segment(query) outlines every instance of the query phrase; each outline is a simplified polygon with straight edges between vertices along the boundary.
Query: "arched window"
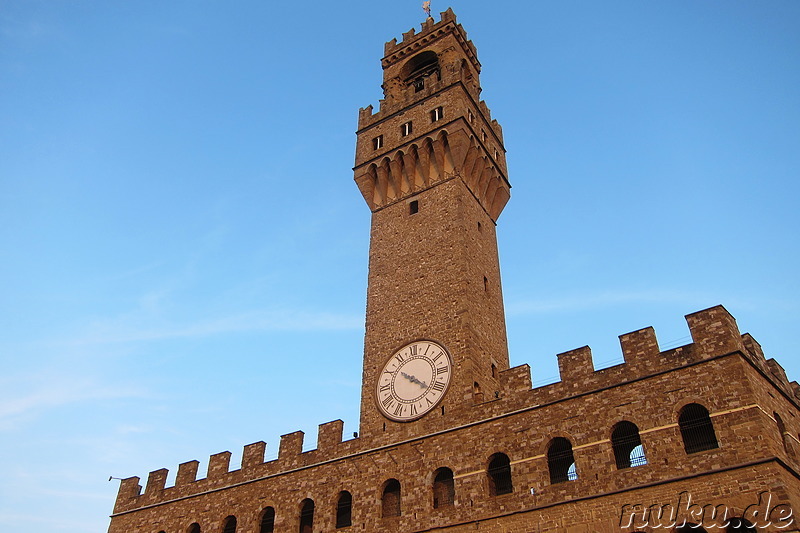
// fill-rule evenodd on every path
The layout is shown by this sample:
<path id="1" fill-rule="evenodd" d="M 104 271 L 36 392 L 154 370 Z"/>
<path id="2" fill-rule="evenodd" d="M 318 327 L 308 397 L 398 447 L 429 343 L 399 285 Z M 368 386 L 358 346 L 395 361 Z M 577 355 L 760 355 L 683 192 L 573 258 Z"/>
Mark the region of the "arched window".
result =
<path id="1" fill-rule="evenodd" d="M 689 454 L 717 448 L 719 448 L 712 422 L 707 409 L 701 405 L 693 403 L 685 406 L 681 411 L 679 417 L 679 425 L 686 453 Z"/>
<path id="2" fill-rule="evenodd" d="M 382 516 L 385 517 L 401 516 L 401 486 L 398 480 L 394 479 L 391 479 L 386 482 L 383 492 L 382 499 Z"/>
<path id="3" fill-rule="evenodd" d="M 513 487 L 509 456 L 502 453 L 498 453 L 491 456 L 487 472 L 489 480 L 489 487 L 490 495 L 495 496 L 506 494 L 513 492 Z"/>
<path id="4" fill-rule="evenodd" d="M 233 516 L 229 516 L 225 519 L 223 528 L 222 533 L 236 533 L 237 525 L 237 519 Z"/>
<path id="5" fill-rule="evenodd" d="M 425 78 L 435 73 L 438 81 L 441 77 L 437 53 L 430 51 L 425 51 L 415 56 L 408 61 L 404 67 L 402 73 L 402 77 L 407 85 L 413 85 L 416 91 L 422 90 L 425 85 Z"/>
<path id="6" fill-rule="evenodd" d="M 455 492 L 453 473 L 451 469 L 444 467 L 437 470 L 434 477 L 433 488 L 433 507 L 438 508 L 452 506 L 454 502 Z"/>
<path id="7" fill-rule="evenodd" d="M 741 518 L 735 517 L 730 519 L 728 526 L 725 530 L 726 533 L 756 533 L 757 531 L 754 525 L 750 522 Z"/>
<path id="8" fill-rule="evenodd" d="M 618 469 L 622 469 L 639 466 L 643 465 L 647 463 L 640 437 L 638 427 L 633 423 L 626 421 L 622 421 L 615 426 L 611 434 L 612 446 L 616 463 Z"/>
<path id="9" fill-rule="evenodd" d="M 197 523 L 192 523 L 189 527 L 187 531 L 187 533 L 201 533 L 201 528 L 199 524 Z"/>
<path id="10" fill-rule="evenodd" d="M 562 437 L 557 437 L 552 440 L 548 448 L 547 454 L 548 466 L 550 476 L 550 480 L 552 484 L 560 483 L 577 479 L 577 475 L 572 447 L 570 441 Z"/>
<path id="11" fill-rule="evenodd" d="M 275 512 L 274 508 L 270 506 L 264 509 L 262 513 L 260 524 L 260 528 L 259 533 L 274 533 L 275 517 Z"/>
<path id="12" fill-rule="evenodd" d="M 313 528 L 315 504 L 313 500 L 308 498 L 301 501 L 299 533 L 312 533 Z"/>
<path id="13" fill-rule="evenodd" d="M 336 514 L 336 528 L 348 527 L 352 525 L 352 495 L 347 491 L 342 491 L 339 495 L 337 503 Z"/>

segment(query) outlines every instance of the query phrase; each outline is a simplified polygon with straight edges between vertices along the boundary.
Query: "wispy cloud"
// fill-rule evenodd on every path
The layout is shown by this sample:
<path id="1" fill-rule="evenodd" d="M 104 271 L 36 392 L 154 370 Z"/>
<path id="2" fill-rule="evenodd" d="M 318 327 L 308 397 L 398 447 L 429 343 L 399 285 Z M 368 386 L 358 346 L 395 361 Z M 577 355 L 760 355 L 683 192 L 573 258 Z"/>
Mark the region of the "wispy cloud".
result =
<path id="1" fill-rule="evenodd" d="M 140 392 L 130 389 L 115 387 L 115 388 L 99 385 L 86 380 L 51 378 L 44 377 L 38 379 L 33 383 L 22 383 L 33 391 L 21 395 L 12 390 L 5 390 L 3 395 L 0 399 L 0 431 L 14 428 L 17 420 L 28 415 L 43 411 L 81 402 L 141 396 Z"/>
<path id="2" fill-rule="evenodd" d="M 90 325 L 86 333 L 63 343 L 74 345 L 84 345 L 152 341 L 180 338 L 200 338 L 229 333 L 280 331 L 315 331 L 350 330 L 363 328 L 363 318 L 359 316 L 320 312 L 261 310 L 198 321 L 192 323 L 167 325 L 150 323 L 147 319 L 137 318 L 100 321 Z"/>

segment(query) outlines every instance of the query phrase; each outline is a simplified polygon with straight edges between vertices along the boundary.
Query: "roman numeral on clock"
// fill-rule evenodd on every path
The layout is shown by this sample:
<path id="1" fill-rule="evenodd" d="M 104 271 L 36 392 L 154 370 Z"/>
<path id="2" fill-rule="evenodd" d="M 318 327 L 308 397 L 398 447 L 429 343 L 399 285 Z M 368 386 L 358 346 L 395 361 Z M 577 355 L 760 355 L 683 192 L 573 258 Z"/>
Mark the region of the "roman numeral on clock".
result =
<path id="1" fill-rule="evenodd" d="M 440 392 L 444 390 L 445 386 L 444 382 L 436 381 L 435 381 L 432 386 L 431 388 L 436 391 Z"/>

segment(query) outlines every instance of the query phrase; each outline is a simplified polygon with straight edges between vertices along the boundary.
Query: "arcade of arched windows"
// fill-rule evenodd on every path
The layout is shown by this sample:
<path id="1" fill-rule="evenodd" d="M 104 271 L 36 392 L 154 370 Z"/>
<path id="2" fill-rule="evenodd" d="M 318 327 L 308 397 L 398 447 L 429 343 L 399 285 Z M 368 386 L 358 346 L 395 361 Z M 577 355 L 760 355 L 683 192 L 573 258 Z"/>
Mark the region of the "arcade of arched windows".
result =
<path id="1" fill-rule="evenodd" d="M 700 404 L 691 403 L 684 406 L 678 413 L 678 424 L 685 452 L 690 455 L 719 447 L 715 429 L 708 410 Z M 295 510 L 287 509 L 286 513 L 295 513 L 294 520 L 299 533 L 312 532 L 319 513 L 331 514 L 337 530 L 353 526 L 353 509 L 360 504 L 350 491 L 343 490 L 335 497 L 335 505 L 330 509 L 318 509 L 313 499 L 307 498 L 298 503 Z M 632 422 L 624 420 L 614 425 L 610 432 L 610 442 L 617 469 L 621 470 L 639 467 L 648 464 L 638 427 Z M 562 436 L 551 438 L 546 447 L 545 455 L 550 484 L 566 483 L 577 480 L 579 476 L 572 441 Z M 487 457 L 485 471 L 488 498 L 494 498 L 515 492 L 512 462 L 506 454 L 499 452 Z M 428 477 L 430 500 L 433 509 L 445 509 L 454 505 L 458 497 L 453 470 L 443 465 Z M 403 503 L 404 488 L 398 479 L 390 478 L 382 483 L 380 490 L 380 507 L 377 511 L 383 519 L 402 516 L 404 512 Z M 244 533 L 237 525 L 237 518 L 232 515 L 224 518 L 221 529 L 208 530 L 195 522 L 177 533 Z M 276 521 L 276 509 L 270 506 L 261 510 L 256 521 L 256 533 L 273 533 Z M 781 418 L 776 414 L 776 419 L 782 433 L 786 431 Z M 750 529 L 734 529 L 746 531 Z"/>

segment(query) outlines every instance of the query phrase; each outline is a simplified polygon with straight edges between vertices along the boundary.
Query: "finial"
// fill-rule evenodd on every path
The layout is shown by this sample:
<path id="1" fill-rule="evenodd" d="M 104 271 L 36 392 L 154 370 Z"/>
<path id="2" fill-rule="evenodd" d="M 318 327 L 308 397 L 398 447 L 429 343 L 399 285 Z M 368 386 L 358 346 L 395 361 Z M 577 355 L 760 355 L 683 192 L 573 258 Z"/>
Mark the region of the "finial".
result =
<path id="1" fill-rule="evenodd" d="M 422 8 L 423 10 L 430 19 L 431 16 L 431 1 L 429 0 L 425 0 L 422 4 Z"/>

